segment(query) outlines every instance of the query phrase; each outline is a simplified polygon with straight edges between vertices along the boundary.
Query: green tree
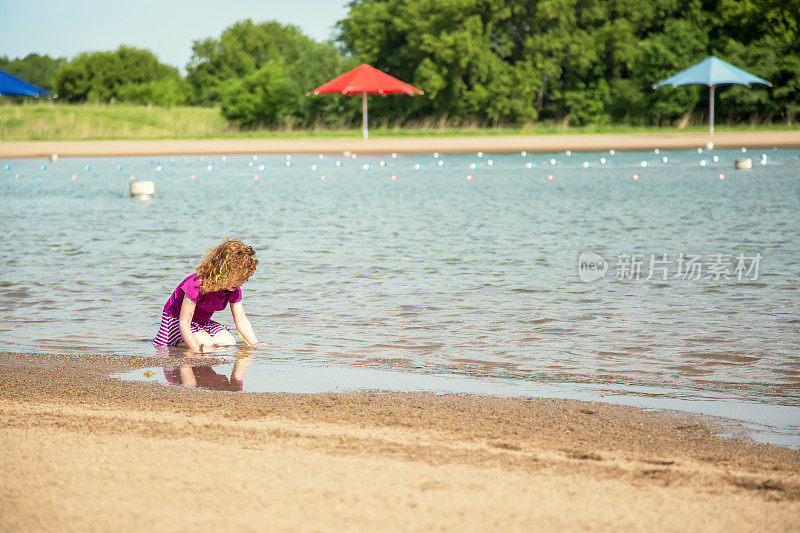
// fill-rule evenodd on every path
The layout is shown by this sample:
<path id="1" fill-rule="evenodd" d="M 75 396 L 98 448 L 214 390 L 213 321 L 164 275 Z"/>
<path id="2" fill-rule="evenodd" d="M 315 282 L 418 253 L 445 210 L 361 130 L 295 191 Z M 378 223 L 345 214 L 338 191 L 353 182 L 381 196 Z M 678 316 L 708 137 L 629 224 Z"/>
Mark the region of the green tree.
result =
<path id="1" fill-rule="evenodd" d="M 81 54 L 58 70 L 55 77 L 55 89 L 60 99 L 69 102 L 108 102 L 123 96 L 130 96 L 132 92 L 130 86 L 172 79 L 177 84 L 181 77 L 175 68 L 161 63 L 151 51 L 122 46 L 115 51 L 94 52 Z"/>
<path id="2" fill-rule="evenodd" d="M 314 41 L 304 35 L 298 27 L 291 25 L 285 25 L 275 21 L 256 23 L 248 19 L 236 23 L 224 30 L 218 39 L 212 38 L 194 41 L 192 48 L 193 54 L 187 68 L 187 78 L 194 92 L 196 101 L 202 105 L 209 105 L 220 101 L 228 80 L 241 79 L 256 72 L 269 62 L 280 58 L 289 66 L 315 45 Z"/>
<path id="3" fill-rule="evenodd" d="M 713 54 L 738 61 L 739 66 L 774 81 L 775 89 L 731 87 L 720 92 L 721 111 L 734 120 L 749 116 L 776 117 L 791 122 L 798 112 L 798 77 L 800 0 L 568 0 L 352 0 L 347 18 L 338 24 L 338 41 L 345 52 L 424 89 L 427 96 L 411 101 L 394 101 L 372 106 L 373 115 L 403 120 L 424 116 L 446 117 L 453 121 L 524 122 L 538 118 L 574 124 L 620 121 L 667 124 L 707 110 L 707 92 L 696 86 L 653 90 L 651 85 Z"/>
<path id="4" fill-rule="evenodd" d="M 323 97 L 310 97 L 305 94 L 312 89 L 356 66 L 355 61 L 344 58 L 332 43 L 319 43 L 305 36 L 297 27 L 276 22 L 255 23 L 245 19 L 224 30 L 219 39 L 207 39 L 195 42 L 193 59 L 188 67 L 188 80 L 193 89 L 197 102 L 207 105 L 219 102 L 224 117 L 242 127 L 271 126 L 312 126 L 318 124 L 339 125 L 352 123 L 357 113 L 357 103 L 341 95 L 327 95 Z"/>

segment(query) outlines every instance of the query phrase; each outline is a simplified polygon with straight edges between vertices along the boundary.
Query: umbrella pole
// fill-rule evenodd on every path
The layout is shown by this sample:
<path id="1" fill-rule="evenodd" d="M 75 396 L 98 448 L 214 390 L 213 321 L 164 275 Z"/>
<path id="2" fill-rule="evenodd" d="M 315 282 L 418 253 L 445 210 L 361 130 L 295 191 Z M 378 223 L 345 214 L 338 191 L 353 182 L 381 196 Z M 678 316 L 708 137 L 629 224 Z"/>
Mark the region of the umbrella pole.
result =
<path id="1" fill-rule="evenodd" d="M 367 99 L 367 92 L 362 90 L 362 120 L 363 138 L 364 142 L 368 140 L 368 122 Z"/>
<path id="2" fill-rule="evenodd" d="M 715 85 L 710 85 L 709 104 L 709 109 L 710 131 L 710 135 L 713 136 L 714 134 L 714 109 L 715 89 Z"/>

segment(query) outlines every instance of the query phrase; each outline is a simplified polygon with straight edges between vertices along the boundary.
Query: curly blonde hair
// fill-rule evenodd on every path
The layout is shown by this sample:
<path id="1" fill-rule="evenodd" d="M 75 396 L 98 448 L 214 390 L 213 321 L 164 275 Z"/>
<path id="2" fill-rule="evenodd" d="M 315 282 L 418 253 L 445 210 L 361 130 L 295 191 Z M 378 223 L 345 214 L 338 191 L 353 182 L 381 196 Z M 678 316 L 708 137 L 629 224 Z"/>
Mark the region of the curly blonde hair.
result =
<path id="1" fill-rule="evenodd" d="M 230 285 L 241 285 L 252 275 L 259 261 L 255 257 L 255 252 L 253 248 L 245 244 L 239 239 L 230 239 L 226 238 L 222 243 L 210 249 L 196 269 L 197 275 L 202 278 L 201 292 L 205 294 L 223 289 Z"/>

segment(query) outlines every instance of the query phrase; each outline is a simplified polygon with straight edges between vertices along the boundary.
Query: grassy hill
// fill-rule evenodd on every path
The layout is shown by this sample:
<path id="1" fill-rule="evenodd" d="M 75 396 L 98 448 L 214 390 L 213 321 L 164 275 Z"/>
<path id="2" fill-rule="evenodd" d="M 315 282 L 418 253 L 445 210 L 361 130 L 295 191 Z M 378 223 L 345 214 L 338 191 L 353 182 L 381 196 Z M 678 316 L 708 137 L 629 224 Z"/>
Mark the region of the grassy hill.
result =
<path id="1" fill-rule="evenodd" d="M 10 103 L 0 104 L 0 141 L 148 139 L 269 138 L 358 138 L 361 134 L 360 128 L 345 129 L 273 130 L 262 129 L 242 131 L 226 122 L 218 108 L 192 107 L 151 107 L 127 104 L 68 104 L 39 101 L 19 105 Z M 611 124 L 570 127 L 549 123 L 538 123 L 520 127 L 502 127 L 490 128 L 479 125 L 456 127 L 437 121 L 425 121 L 403 127 L 371 121 L 370 134 L 371 138 L 393 136 L 442 136 L 511 135 L 621 133 L 664 133 L 675 131 L 704 133 L 708 127 L 704 124 L 698 124 L 682 129 Z M 719 124 L 716 131 L 736 131 L 800 129 L 800 123 L 792 126 L 771 125 L 755 128 L 747 125 L 727 126 Z"/>

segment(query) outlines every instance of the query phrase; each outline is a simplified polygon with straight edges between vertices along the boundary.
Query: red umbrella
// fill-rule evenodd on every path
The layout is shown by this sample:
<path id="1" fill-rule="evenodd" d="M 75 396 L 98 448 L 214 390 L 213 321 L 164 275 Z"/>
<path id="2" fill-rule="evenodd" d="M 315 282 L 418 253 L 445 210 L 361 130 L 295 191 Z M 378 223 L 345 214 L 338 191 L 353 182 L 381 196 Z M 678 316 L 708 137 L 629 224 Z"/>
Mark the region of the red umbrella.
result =
<path id="1" fill-rule="evenodd" d="M 384 95 L 395 93 L 403 93 L 408 95 L 419 94 L 424 94 L 422 91 L 406 83 L 380 71 L 366 64 L 362 65 L 318 87 L 310 92 L 316 95 L 327 93 L 339 93 L 347 95 L 361 93 L 362 97 L 363 131 L 363 137 L 366 142 L 368 137 L 367 130 L 367 93 Z"/>

